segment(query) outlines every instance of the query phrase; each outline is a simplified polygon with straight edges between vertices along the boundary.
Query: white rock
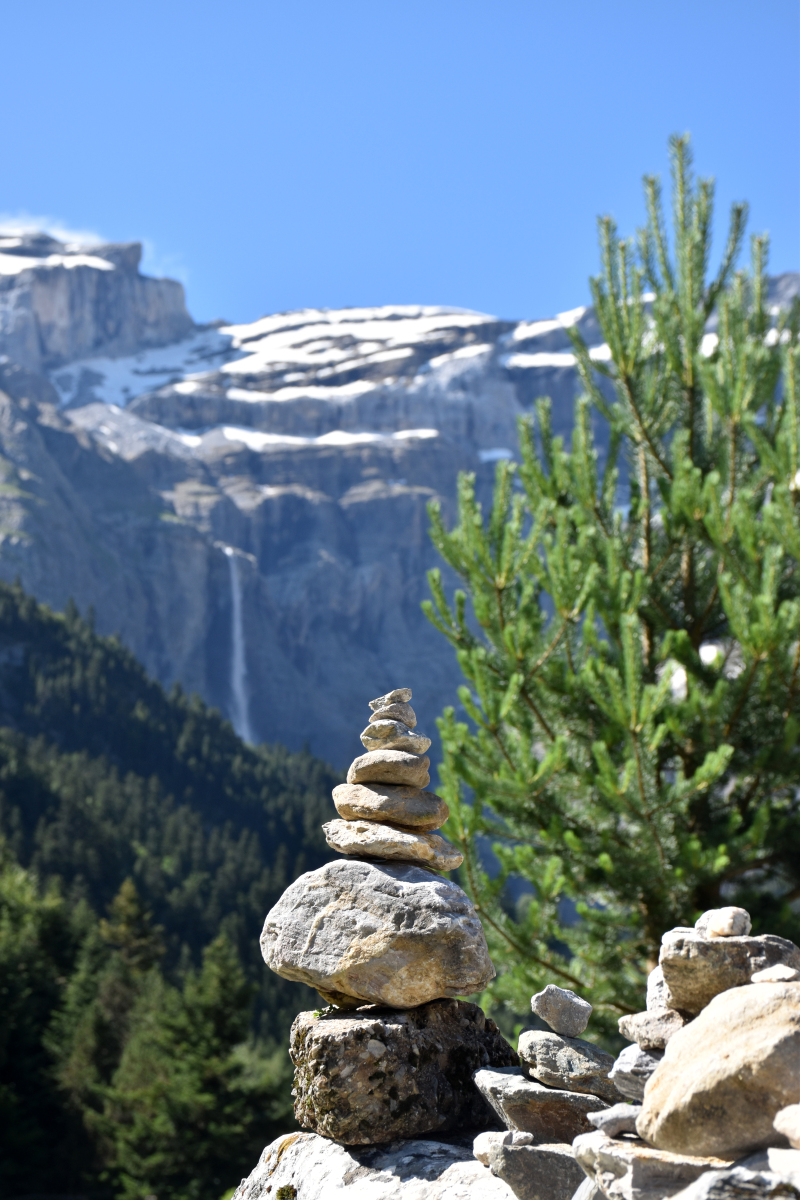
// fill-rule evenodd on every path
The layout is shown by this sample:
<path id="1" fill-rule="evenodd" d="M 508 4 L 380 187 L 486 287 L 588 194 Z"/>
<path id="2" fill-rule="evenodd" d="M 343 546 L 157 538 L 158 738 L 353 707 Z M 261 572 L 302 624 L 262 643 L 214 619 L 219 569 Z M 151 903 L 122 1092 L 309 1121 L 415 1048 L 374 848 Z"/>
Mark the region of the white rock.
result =
<path id="1" fill-rule="evenodd" d="M 549 983 L 543 990 L 532 997 L 531 1005 L 532 1011 L 545 1020 L 554 1032 L 569 1037 L 578 1037 L 585 1029 L 592 1011 L 592 1005 L 572 991 Z"/>
<path id="2" fill-rule="evenodd" d="M 730 906 L 704 912 L 695 923 L 695 928 L 702 936 L 710 938 L 720 937 L 745 936 L 749 934 L 752 927 L 751 915 L 743 908 Z"/>
<path id="3" fill-rule="evenodd" d="M 491 1130 L 482 1132 L 474 1139 L 472 1148 L 474 1157 L 485 1166 L 489 1166 L 489 1151 L 495 1145 L 504 1144 L 508 1145 L 512 1144 L 513 1134 L 510 1130 L 500 1131 Z"/>
<path id="4" fill-rule="evenodd" d="M 800 1150 L 800 1104 L 793 1104 L 780 1109 L 773 1121 L 773 1126 L 778 1133 L 787 1138 L 793 1148 Z"/>
<path id="5" fill-rule="evenodd" d="M 717 1169 L 728 1165 L 724 1160 L 675 1154 L 654 1149 L 639 1140 L 610 1138 L 601 1130 L 575 1138 L 573 1151 L 578 1162 L 608 1200 L 662 1200 L 680 1191 L 708 1170 Z"/>
<path id="6" fill-rule="evenodd" d="M 646 1010 L 651 1011 L 668 1008 L 674 1008 L 668 986 L 665 980 L 661 966 L 657 966 L 648 974 L 646 996 Z"/>
<path id="7" fill-rule="evenodd" d="M 378 720 L 368 724 L 359 737 L 367 752 L 385 749 L 404 751 L 421 755 L 430 748 L 431 739 L 415 732 L 399 721 L 391 720 Z"/>
<path id="8" fill-rule="evenodd" d="M 471 1148 L 424 1139 L 406 1139 L 379 1146 L 346 1147 L 314 1133 L 292 1133 L 278 1138 L 265 1149 L 255 1169 L 234 1192 L 234 1200 L 283 1200 L 281 1194 L 294 1200 L 369 1200 L 516 1200 L 513 1191 L 474 1157 Z"/>
<path id="9" fill-rule="evenodd" d="M 309 984 L 338 1004 L 337 996 L 398 1008 L 412 1008 L 439 997 L 462 996 L 480 992 L 495 975 L 481 924 L 469 898 L 458 885 L 417 865 L 388 865 L 350 859 L 338 859 L 295 880 L 267 916 L 261 938 L 262 953 L 267 964 L 281 976 Z"/>
<path id="10" fill-rule="evenodd" d="M 750 977 L 750 983 L 754 984 L 763 983 L 787 983 L 800 981 L 800 970 L 789 966 L 784 963 L 779 963 L 772 966 L 756 972 Z"/>
<path id="11" fill-rule="evenodd" d="M 375 821 L 351 821 L 338 819 L 327 822 L 322 826 L 328 845 L 333 849 L 345 855 L 393 859 L 404 861 L 415 860 L 440 871 L 451 871 L 460 866 L 464 857 L 455 847 L 439 834 L 431 832 L 418 832 Z"/>
<path id="12" fill-rule="evenodd" d="M 407 786 L 386 784 L 362 784 L 342 783 L 333 789 L 333 800 L 339 815 L 346 820 L 369 820 L 387 822 L 413 828 L 418 831 L 431 831 L 439 828 L 448 820 L 449 810 L 446 802 L 433 792 Z"/>

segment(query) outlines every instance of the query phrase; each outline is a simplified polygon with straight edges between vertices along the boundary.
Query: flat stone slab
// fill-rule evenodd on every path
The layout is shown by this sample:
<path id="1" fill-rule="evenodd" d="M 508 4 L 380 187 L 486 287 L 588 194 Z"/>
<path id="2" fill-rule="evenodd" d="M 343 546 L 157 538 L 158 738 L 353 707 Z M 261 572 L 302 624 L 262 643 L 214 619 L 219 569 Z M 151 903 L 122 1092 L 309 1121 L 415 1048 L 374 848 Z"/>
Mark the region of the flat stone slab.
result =
<path id="1" fill-rule="evenodd" d="M 360 739 L 367 751 L 386 749 L 405 751 L 417 754 L 424 754 L 430 747 L 431 739 L 414 731 L 400 721 L 372 718 L 360 735 Z"/>
<path id="2" fill-rule="evenodd" d="M 613 1057 L 601 1048 L 579 1038 L 566 1038 L 554 1033 L 537 1030 L 525 1030 L 519 1037 L 518 1048 L 523 1074 L 547 1086 L 575 1092 L 593 1094 L 612 1104 L 620 1100 L 621 1096 L 614 1083 L 607 1078 L 614 1063 Z"/>
<path id="3" fill-rule="evenodd" d="M 659 961 L 671 998 L 671 1007 L 690 1014 L 697 1014 L 719 993 L 749 983 L 753 974 L 780 963 L 800 969 L 800 949 L 793 942 L 775 935 L 762 935 L 757 937 L 735 936 L 703 938 L 693 930 L 686 932 L 676 930 L 663 935 Z"/>
<path id="4" fill-rule="evenodd" d="M 584 1179 L 584 1171 L 575 1159 L 570 1144 L 552 1144 L 516 1145 L 512 1143 L 495 1143 L 489 1151 L 488 1157 L 491 1173 L 507 1183 L 518 1200 L 570 1200 Z"/>
<path id="5" fill-rule="evenodd" d="M 641 1106 L 625 1103 L 619 1103 L 602 1112 L 589 1114 L 587 1119 L 593 1127 L 614 1139 L 624 1132 L 636 1135 L 636 1121 L 641 1111 Z"/>
<path id="6" fill-rule="evenodd" d="M 602 1194 L 609 1200 L 663 1200 L 682 1190 L 706 1171 L 728 1166 L 728 1162 L 715 1158 L 680 1155 L 657 1150 L 636 1139 L 612 1138 L 600 1131 L 579 1136 L 573 1143 L 573 1151 L 577 1161 Z"/>
<path id="7" fill-rule="evenodd" d="M 451 871 L 460 866 L 464 856 L 449 842 L 439 834 L 415 831 L 376 821 L 339 819 L 324 823 L 322 827 L 328 846 L 345 855 L 416 861 L 440 871 Z"/>
<path id="8" fill-rule="evenodd" d="M 637 1126 L 638 1133 L 654 1146 L 680 1154 L 695 1153 L 733 1159 L 774 1144 L 778 1137 L 772 1123 L 780 1109 L 797 1102 L 800 1079 L 800 983 L 765 984 L 733 988 L 715 997 L 698 1016 L 670 1039 L 661 1063 L 647 1085 Z"/>
<path id="9" fill-rule="evenodd" d="M 408 688 L 395 689 L 384 695 L 376 698 L 368 702 L 370 709 L 374 712 L 390 704 L 408 704 L 412 698 L 412 690 Z"/>
<path id="10" fill-rule="evenodd" d="M 375 709 L 369 719 L 370 723 L 380 720 L 391 720 L 398 721 L 411 729 L 415 728 L 418 719 L 411 705 L 406 702 L 396 701 Z"/>
<path id="11" fill-rule="evenodd" d="M 346 783 L 378 783 L 399 784 L 421 789 L 426 788 L 430 782 L 430 758 L 426 755 L 418 755 L 399 750 L 380 749 L 372 751 L 355 759 L 348 770 Z"/>
<path id="12" fill-rule="evenodd" d="M 488 1128 L 493 1115 L 472 1080 L 473 1072 L 483 1066 L 505 1066 L 517 1063 L 517 1054 L 476 1004 L 452 999 L 440 1000 L 406 1011 L 368 1009 L 350 1014 L 299 1013 L 291 1029 L 290 1052 L 295 1069 L 295 1117 L 301 1126 L 347 1145 L 384 1142 L 431 1133 Z"/>
<path id="13" fill-rule="evenodd" d="M 339 815 L 346 820 L 370 820 L 392 822 L 426 832 L 440 828 L 448 818 L 449 810 L 445 801 L 432 792 L 409 786 L 385 784 L 355 784 L 343 783 L 333 789 L 333 800 Z"/>
<path id="14" fill-rule="evenodd" d="M 333 1003 L 368 1003 L 409 1009 L 441 997 L 468 995 L 482 991 L 494 975 L 483 929 L 470 899 L 458 885 L 419 866 L 338 859 L 295 880 L 268 914 L 261 937 L 262 954 L 268 966 L 278 974 L 308 984 Z"/>
<path id="15" fill-rule="evenodd" d="M 795 1200 L 800 1192 L 800 1152 L 772 1148 L 764 1152 L 724 1169 L 706 1172 L 676 1196 L 683 1200 Z"/>
<path id="16" fill-rule="evenodd" d="M 510 1187 L 474 1158 L 470 1144 L 422 1139 L 405 1139 L 382 1145 L 358 1148 L 344 1146 L 312 1133 L 292 1133 L 278 1138 L 264 1150 L 255 1169 L 237 1188 L 233 1200 L 443 1200 L 516 1200 Z"/>
<path id="17" fill-rule="evenodd" d="M 480 1069 L 473 1077 L 476 1085 L 506 1127 L 513 1131 L 533 1133 L 537 1143 L 568 1143 L 579 1134 L 592 1129 L 586 1114 L 604 1109 L 606 1105 L 597 1096 L 550 1088 L 524 1076 L 520 1067 L 508 1067 L 500 1069 Z"/>

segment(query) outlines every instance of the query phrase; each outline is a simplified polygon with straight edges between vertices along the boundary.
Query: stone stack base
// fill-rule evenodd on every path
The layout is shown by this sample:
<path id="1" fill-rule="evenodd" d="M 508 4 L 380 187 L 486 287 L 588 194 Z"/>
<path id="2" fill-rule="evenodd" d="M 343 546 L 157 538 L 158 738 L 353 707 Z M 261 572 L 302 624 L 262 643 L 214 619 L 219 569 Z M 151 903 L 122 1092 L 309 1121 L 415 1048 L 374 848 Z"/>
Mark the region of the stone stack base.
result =
<path id="1" fill-rule="evenodd" d="M 300 1126 L 347 1145 L 377 1144 L 427 1134 L 490 1128 L 494 1115 L 473 1082 L 472 1074 L 480 1068 L 517 1065 L 517 1055 L 477 1005 L 453 999 L 439 999 L 416 1008 L 401 1011 L 371 1007 L 352 1013 L 300 1013 L 292 1026 L 290 1052 L 295 1069 L 295 1116 Z"/>

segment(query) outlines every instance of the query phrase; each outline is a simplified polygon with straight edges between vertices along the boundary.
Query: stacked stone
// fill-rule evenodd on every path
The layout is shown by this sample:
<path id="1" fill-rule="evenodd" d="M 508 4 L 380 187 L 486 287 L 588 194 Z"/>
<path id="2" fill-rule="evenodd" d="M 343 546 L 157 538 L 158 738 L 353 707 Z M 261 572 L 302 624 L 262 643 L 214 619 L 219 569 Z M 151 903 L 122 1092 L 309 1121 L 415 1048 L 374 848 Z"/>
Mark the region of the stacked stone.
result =
<path id="1" fill-rule="evenodd" d="M 597 1131 L 577 1137 L 572 1148 L 598 1200 L 737 1200 L 800 1195 L 800 947 L 777 935 L 750 936 L 751 920 L 745 909 L 729 907 L 704 912 L 693 927 L 678 927 L 663 935 L 658 965 L 648 977 L 646 1011 L 619 1018 L 620 1032 L 633 1043 L 620 1054 L 608 1076 L 629 1101 L 588 1118 Z"/>
<path id="2" fill-rule="evenodd" d="M 330 1007 L 328 1011 L 301 1012 L 292 1027 L 290 1051 L 295 1068 L 295 1117 L 303 1127 L 347 1145 L 372 1145 L 434 1132 L 485 1126 L 491 1116 L 471 1077 L 479 1067 L 516 1065 L 517 1055 L 478 1006 L 455 998 L 482 991 L 494 975 L 483 930 L 472 903 L 460 887 L 439 873 L 459 866 L 463 856 L 436 831 L 449 817 L 446 802 L 429 790 L 429 739 L 417 732 L 410 689 L 397 689 L 370 702 L 371 717 L 360 737 L 366 751 L 350 765 L 346 782 L 334 788 L 333 798 L 339 817 L 323 825 L 328 844 L 343 857 L 297 879 L 268 914 L 261 939 L 263 958 L 277 974 L 312 985 Z"/>
<path id="3" fill-rule="evenodd" d="M 430 738 L 415 732 L 417 718 L 410 703 L 412 691 L 403 687 L 369 702 L 372 713 L 360 739 L 368 752 L 355 760 L 348 771 L 347 782 L 336 787 L 333 792 L 334 803 L 341 819 L 327 822 L 323 827 L 328 845 L 339 853 L 352 856 L 415 862 L 438 870 L 449 871 L 461 865 L 463 857 L 452 845 L 434 831 L 444 824 L 449 814 L 446 803 L 434 793 L 424 790 L 430 781 L 428 751 Z"/>

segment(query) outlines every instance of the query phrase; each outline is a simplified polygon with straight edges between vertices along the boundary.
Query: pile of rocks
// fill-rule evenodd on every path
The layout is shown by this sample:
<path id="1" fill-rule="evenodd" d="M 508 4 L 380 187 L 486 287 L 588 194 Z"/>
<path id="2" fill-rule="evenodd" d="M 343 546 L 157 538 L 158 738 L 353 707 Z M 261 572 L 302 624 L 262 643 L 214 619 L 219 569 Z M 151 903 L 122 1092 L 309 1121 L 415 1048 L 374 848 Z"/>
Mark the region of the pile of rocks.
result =
<path id="1" fill-rule="evenodd" d="M 800 948 L 771 934 L 752 938 L 748 913 L 732 907 L 703 914 L 694 928 L 673 929 L 663 937 L 659 965 L 649 976 L 645 1011 L 620 1018 L 620 1032 L 633 1043 L 616 1058 L 583 1037 L 592 1006 L 570 990 L 551 984 L 531 999 L 535 1025 L 520 1035 L 518 1056 L 479 1008 L 456 997 L 482 990 L 494 975 L 480 921 L 466 893 L 440 873 L 461 864 L 461 856 L 437 831 L 449 817 L 445 802 L 427 790 L 430 740 L 417 733 L 409 689 L 398 689 L 369 703 L 373 713 L 361 738 L 366 750 L 332 794 L 339 817 L 323 826 L 329 845 L 343 857 L 297 879 L 267 916 L 262 937 L 264 959 L 278 974 L 312 985 L 331 1007 L 298 1015 L 292 1028 L 290 1050 L 295 1068 L 295 1116 L 305 1131 L 275 1140 L 233 1200 L 326 1200 L 347 1187 L 349 1200 L 660 1200 L 680 1194 L 680 1200 L 800 1200 Z"/>
<path id="2" fill-rule="evenodd" d="M 675 928 L 663 936 L 658 965 L 648 978 L 646 1011 L 619 1019 L 620 1032 L 633 1042 L 617 1059 L 609 1076 L 631 1103 L 610 1110 L 600 1118 L 590 1117 L 598 1132 L 581 1135 L 572 1143 L 575 1156 L 598 1193 L 608 1200 L 659 1200 L 679 1194 L 682 1200 L 735 1200 L 739 1197 L 799 1196 L 800 1188 L 800 949 L 788 940 L 772 935 L 750 936 L 750 915 L 741 908 L 725 908 L 704 913 L 693 928 Z"/>

